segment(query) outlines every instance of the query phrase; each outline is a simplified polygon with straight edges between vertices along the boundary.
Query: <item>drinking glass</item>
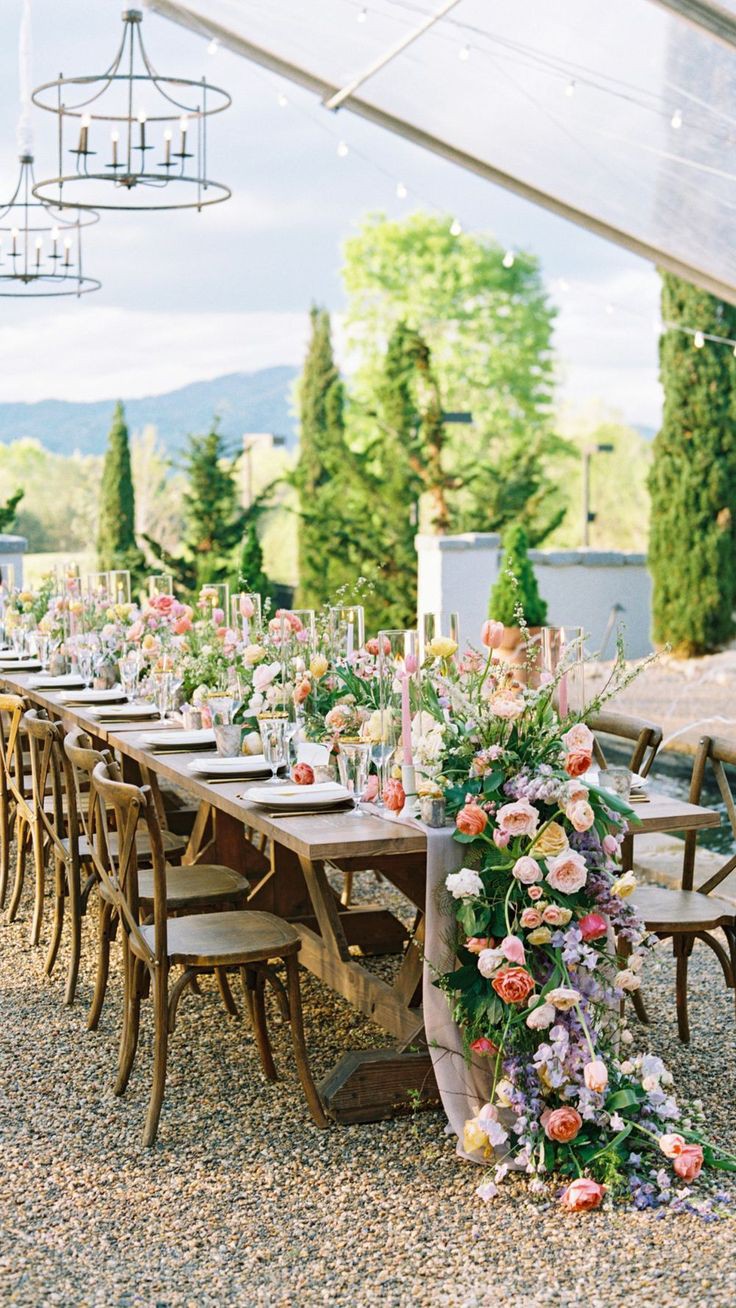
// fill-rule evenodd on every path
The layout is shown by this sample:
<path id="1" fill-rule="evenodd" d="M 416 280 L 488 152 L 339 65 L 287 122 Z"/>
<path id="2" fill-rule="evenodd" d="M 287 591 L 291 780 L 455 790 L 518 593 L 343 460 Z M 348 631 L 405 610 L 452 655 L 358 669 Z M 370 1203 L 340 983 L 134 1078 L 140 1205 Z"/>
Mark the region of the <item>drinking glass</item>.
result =
<path id="1" fill-rule="evenodd" d="M 49 654 L 49 647 L 50 643 L 49 638 L 45 633 L 36 632 L 36 651 L 43 670 L 47 670 Z"/>
<path id="2" fill-rule="evenodd" d="M 118 663 L 121 685 L 127 700 L 132 703 L 134 699 L 140 670 L 140 661 L 137 652 L 127 653 Z"/>
<path id="3" fill-rule="evenodd" d="M 94 654 L 92 646 L 86 641 L 79 639 L 76 643 L 76 654 L 79 673 L 87 689 L 91 686 L 93 676 Z"/>
<path id="4" fill-rule="evenodd" d="M 378 632 L 379 656 L 379 701 L 382 712 L 390 711 L 396 723 L 397 738 L 400 723 L 403 766 L 413 766 L 412 717 L 420 707 L 421 685 L 420 681 L 417 630 L 383 630 Z"/>
<path id="5" fill-rule="evenodd" d="M 175 680 L 173 673 L 166 671 L 154 672 L 154 686 L 155 702 L 159 713 L 160 721 L 164 721 L 173 703 Z"/>
<path id="6" fill-rule="evenodd" d="M 243 730 L 242 724 L 214 722 L 214 731 L 217 754 L 222 757 L 236 757 L 241 754 Z"/>
<path id="7" fill-rule="evenodd" d="M 363 817 L 359 806 L 367 785 L 372 746 L 366 741 L 342 738 L 339 743 L 337 759 L 341 784 L 352 793 L 354 807 L 352 811 L 354 816 Z"/>
<path id="8" fill-rule="evenodd" d="M 632 784 L 632 771 L 624 766 L 609 766 L 600 770 L 598 782 L 601 788 L 610 792 L 627 801 L 630 799 Z"/>
<path id="9" fill-rule="evenodd" d="M 288 761 L 287 736 L 288 717 L 283 716 L 275 716 L 259 717 L 259 725 L 265 762 L 272 769 L 272 776 L 266 784 L 273 784 L 278 782 L 278 769 L 287 765 Z"/>

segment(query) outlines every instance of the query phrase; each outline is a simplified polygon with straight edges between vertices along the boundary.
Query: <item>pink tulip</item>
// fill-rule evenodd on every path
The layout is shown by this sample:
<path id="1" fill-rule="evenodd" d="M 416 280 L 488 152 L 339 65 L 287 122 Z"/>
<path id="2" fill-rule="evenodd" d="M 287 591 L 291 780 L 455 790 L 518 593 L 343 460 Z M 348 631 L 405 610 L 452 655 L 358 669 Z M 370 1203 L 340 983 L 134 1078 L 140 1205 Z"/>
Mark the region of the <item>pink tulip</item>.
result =
<path id="1" fill-rule="evenodd" d="M 499 648 L 503 641 L 505 628 L 504 624 L 493 620 L 486 620 L 483 624 L 481 630 L 481 641 L 486 648 L 493 649 Z"/>
<path id="2" fill-rule="evenodd" d="M 500 947 L 505 957 L 510 962 L 522 966 L 525 962 L 525 953 L 524 946 L 520 938 L 513 935 L 509 935 L 502 940 Z"/>

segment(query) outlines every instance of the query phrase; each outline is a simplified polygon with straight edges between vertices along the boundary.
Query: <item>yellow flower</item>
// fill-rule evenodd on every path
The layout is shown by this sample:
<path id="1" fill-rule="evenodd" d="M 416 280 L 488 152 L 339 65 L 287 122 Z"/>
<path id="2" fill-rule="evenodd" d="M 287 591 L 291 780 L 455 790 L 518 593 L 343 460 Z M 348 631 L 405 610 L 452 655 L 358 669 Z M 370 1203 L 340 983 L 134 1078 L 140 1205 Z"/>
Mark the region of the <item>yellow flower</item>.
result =
<path id="1" fill-rule="evenodd" d="M 144 651 L 149 652 L 156 649 L 158 646 L 158 642 L 155 636 L 149 633 L 144 636 L 142 643 L 142 647 Z"/>
<path id="2" fill-rule="evenodd" d="M 637 882 L 633 872 L 629 870 L 617 878 L 613 883 L 611 887 L 611 892 L 615 895 L 621 898 L 628 898 L 636 888 Z"/>
<path id="3" fill-rule="evenodd" d="M 262 661 L 266 656 L 266 650 L 262 646 L 255 644 L 247 646 L 243 654 L 243 660 L 246 666 L 254 666 Z"/>
<path id="4" fill-rule="evenodd" d="M 26 603 L 31 603 L 34 597 L 31 591 L 23 590 L 25 591 L 20 592 L 19 598 L 21 602 Z"/>
<path id="5" fill-rule="evenodd" d="M 497 1083 L 495 1095 L 497 1102 L 504 1107 L 511 1107 L 512 1103 L 511 1095 L 513 1091 L 513 1086 L 508 1079 L 504 1078 Z"/>
<path id="6" fill-rule="evenodd" d="M 83 604 L 81 600 L 72 600 L 69 604 L 69 609 L 70 613 L 80 615 L 83 611 Z"/>
<path id="7" fill-rule="evenodd" d="M 541 926 L 531 931 L 527 936 L 526 940 L 529 944 L 536 945 L 541 945 L 549 943 L 552 937 L 552 934 L 549 928 L 545 926 Z"/>
<path id="8" fill-rule="evenodd" d="M 326 657 L 321 654 L 316 654 L 310 661 L 309 669 L 313 677 L 318 680 L 325 676 L 329 667 L 329 663 Z"/>
<path id="9" fill-rule="evenodd" d="M 550 857 L 558 855 L 568 848 L 568 837 L 561 825 L 556 822 L 550 822 L 533 843 L 530 852 L 533 856 Z"/>
<path id="10" fill-rule="evenodd" d="M 449 637 L 437 636 L 426 646 L 426 651 L 432 658 L 447 659 L 456 653 L 459 645 Z"/>
<path id="11" fill-rule="evenodd" d="M 470 1153 L 476 1150 L 485 1148 L 489 1142 L 486 1134 L 479 1126 L 476 1119 L 469 1119 L 464 1123 L 463 1138 L 463 1147 L 466 1153 Z"/>

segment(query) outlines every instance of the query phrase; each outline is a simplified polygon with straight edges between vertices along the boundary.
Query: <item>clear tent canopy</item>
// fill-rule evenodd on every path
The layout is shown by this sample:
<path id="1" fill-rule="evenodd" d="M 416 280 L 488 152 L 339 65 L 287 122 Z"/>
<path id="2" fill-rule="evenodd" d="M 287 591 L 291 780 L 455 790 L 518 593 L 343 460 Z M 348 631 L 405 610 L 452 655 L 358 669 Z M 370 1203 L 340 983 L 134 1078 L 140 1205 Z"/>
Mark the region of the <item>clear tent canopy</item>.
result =
<path id="1" fill-rule="evenodd" d="M 736 196 L 736 0 L 615 0 L 396 0 L 147 0 L 149 7 L 310 90 L 334 113 L 355 112 L 677 273 L 724 298 L 736 302 L 736 244 L 733 239 Z"/>

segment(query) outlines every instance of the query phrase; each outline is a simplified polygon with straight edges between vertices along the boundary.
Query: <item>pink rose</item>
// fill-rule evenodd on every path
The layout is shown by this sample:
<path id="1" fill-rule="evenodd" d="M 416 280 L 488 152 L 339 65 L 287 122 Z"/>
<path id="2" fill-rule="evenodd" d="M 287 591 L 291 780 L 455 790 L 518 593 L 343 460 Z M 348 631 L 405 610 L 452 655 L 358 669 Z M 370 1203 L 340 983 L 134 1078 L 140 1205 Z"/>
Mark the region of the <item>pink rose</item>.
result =
<path id="1" fill-rule="evenodd" d="M 375 773 L 368 777 L 367 783 L 362 795 L 363 801 L 369 803 L 375 801 L 378 796 L 378 777 Z"/>
<path id="2" fill-rule="evenodd" d="M 480 1037 L 470 1043 L 470 1050 L 478 1054 L 494 1055 L 498 1053 L 498 1048 L 491 1040 L 486 1037 Z"/>
<path id="3" fill-rule="evenodd" d="M 658 1144 L 661 1151 L 668 1158 L 673 1159 L 679 1156 L 687 1146 L 684 1137 L 676 1133 L 668 1133 L 659 1137 Z"/>
<path id="4" fill-rule="evenodd" d="M 581 801 L 587 801 L 589 797 L 589 791 L 587 787 L 577 780 L 570 780 L 565 786 L 565 805 L 569 805 Z"/>
<path id="5" fill-rule="evenodd" d="M 543 920 L 543 916 L 538 909 L 531 907 L 527 907 L 522 912 L 520 919 L 520 923 L 523 928 L 531 930 L 535 929 L 541 925 Z"/>
<path id="6" fill-rule="evenodd" d="M 596 1059 L 585 1064 L 583 1071 L 585 1084 L 588 1090 L 597 1093 L 603 1093 L 608 1085 L 608 1074 L 606 1066 L 600 1059 Z"/>
<path id="7" fill-rule="evenodd" d="M 523 967 L 511 967 L 498 971 L 492 982 L 492 987 L 503 1001 L 510 1004 L 515 1003 L 524 1003 L 535 988 L 534 978 Z"/>
<path id="8" fill-rule="evenodd" d="M 403 808 L 405 803 L 406 797 L 404 789 L 400 781 L 394 778 L 390 778 L 385 785 L 383 796 L 385 807 L 394 812 L 400 812 Z"/>
<path id="9" fill-rule="evenodd" d="M 569 805 L 566 811 L 566 816 L 574 828 L 578 832 L 584 832 L 590 829 L 593 825 L 595 820 L 595 816 L 592 808 L 587 801 L 581 800 Z"/>
<path id="10" fill-rule="evenodd" d="M 488 620 L 483 623 L 481 630 L 481 639 L 482 643 L 486 648 L 493 649 L 499 648 L 503 641 L 505 628 L 503 623 L 492 620 Z"/>
<path id="11" fill-rule="evenodd" d="M 587 869 L 585 861 L 582 855 L 572 850 L 568 850 L 556 857 L 547 860 L 547 874 L 546 879 L 550 886 L 564 894 L 574 894 L 586 884 L 587 878 Z"/>
<path id="12" fill-rule="evenodd" d="M 173 632 L 177 635 L 182 635 L 191 629 L 192 623 L 191 618 L 186 614 L 176 619 L 173 625 Z"/>
<path id="13" fill-rule="evenodd" d="M 255 691 L 261 691 L 265 689 L 272 683 L 280 669 L 280 665 L 277 663 L 266 665 L 262 665 L 256 668 L 253 677 L 253 686 Z"/>
<path id="14" fill-rule="evenodd" d="M 493 832 L 493 840 L 498 849 L 501 850 L 505 849 L 508 845 L 510 841 L 510 832 L 502 831 L 496 828 Z"/>
<path id="15" fill-rule="evenodd" d="M 517 696 L 510 692 L 503 691 L 485 696 L 488 700 L 488 706 L 491 713 L 495 716 L 504 720 L 513 721 L 524 713 L 524 702 Z"/>
<path id="16" fill-rule="evenodd" d="M 465 949 L 474 954 L 479 954 L 490 946 L 488 938 L 479 938 L 473 937 L 466 940 Z"/>
<path id="17" fill-rule="evenodd" d="M 595 742 L 593 733 L 587 725 L 581 722 L 574 725 L 562 735 L 561 739 L 567 753 L 584 752 L 592 754 Z"/>
<path id="18" fill-rule="evenodd" d="M 702 1169 L 704 1158 L 702 1146 L 686 1144 L 679 1154 L 673 1159 L 673 1167 L 675 1172 L 682 1180 L 689 1182 L 697 1179 Z"/>
<path id="19" fill-rule="evenodd" d="M 509 935 L 502 940 L 500 946 L 505 958 L 510 962 L 518 965 L 523 966 L 525 962 L 525 953 L 524 946 L 520 938 L 513 935 Z"/>
<path id="20" fill-rule="evenodd" d="M 513 867 L 512 874 L 520 883 L 527 885 L 531 885 L 542 880 L 542 872 L 540 866 L 535 859 L 528 855 L 524 855 L 517 859 Z"/>
<path id="21" fill-rule="evenodd" d="M 618 850 L 618 842 L 612 834 L 608 834 L 603 838 L 602 845 L 603 850 L 608 856 L 612 856 L 616 854 Z"/>
<path id="22" fill-rule="evenodd" d="M 540 900 L 544 892 L 542 887 L 538 885 L 531 885 L 527 892 L 530 899 L 533 901 Z"/>
<path id="23" fill-rule="evenodd" d="M 568 1143 L 575 1139 L 583 1125 L 583 1120 L 579 1112 L 571 1106 L 564 1106 L 553 1110 L 546 1110 L 542 1115 L 541 1121 L 546 1135 L 549 1140 L 561 1143 Z"/>
<path id="24" fill-rule="evenodd" d="M 128 639 L 133 642 L 138 642 L 142 637 L 144 630 L 144 625 L 141 619 L 139 619 L 130 626 L 128 633 Z"/>
<path id="25" fill-rule="evenodd" d="M 608 923 L 606 918 L 596 912 L 592 912 L 579 919 L 578 924 L 583 940 L 589 942 L 606 936 L 608 929 Z"/>
<path id="26" fill-rule="evenodd" d="M 500 829 L 508 832 L 511 837 L 525 836 L 534 836 L 537 830 L 539 819 L 539 811 L 526 800 L 520 800 L 500 807 L 497 814 L 497 822 Z"/>
<path id="27" fill-rule="evenodd" d="M 558 927 L 565 926 L 570 920 L 572 916 L 572 911 L 555 904 L 550 904 L 543 910 L 543 920 L 547 925 Z"/>
<path id="28" fill-rule="evenodd" d="M 570 777 L 576 778 L 586 773 L 592 764 L 592 754 L 580 751 L 565 755 L 564 763 L 564 767 Z"/>
<path id="29" fill-rule="evenodd" d="M 293 694 L 293 700 L 295 704 L 301 704 L 308 698 L 311 691 L 311 684 L 309 680 L 304 678 L 296 684 Z"/>
<path id="30" fill-rule="evenodd" d="M 473 836 L 479 836 L 485 829 L 488 822 L 488 817 L 484 810 L 479 807 L 477 803 L 473 801 L 465 804 L 464 808 L 459 811 L 456 817 L 456 827 L 461 833 Z"/>
<path id="31" fill-rule="evenodd" d="M 570 1183 L 561 1196 L 560 1203 L 568 1212 L 579 1212 L 597 1209 L 602 1201 L 607 1187 L 588 1178 L 580 1177 Z"/>

